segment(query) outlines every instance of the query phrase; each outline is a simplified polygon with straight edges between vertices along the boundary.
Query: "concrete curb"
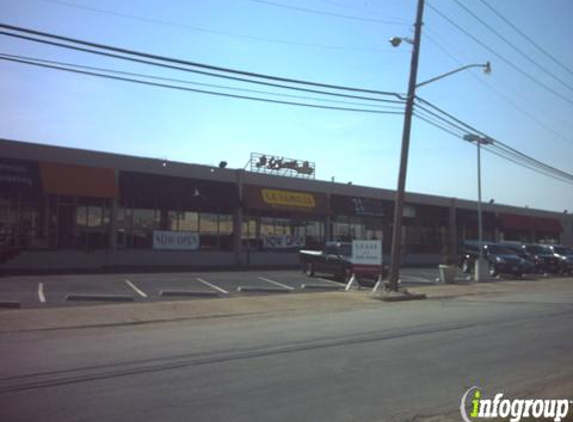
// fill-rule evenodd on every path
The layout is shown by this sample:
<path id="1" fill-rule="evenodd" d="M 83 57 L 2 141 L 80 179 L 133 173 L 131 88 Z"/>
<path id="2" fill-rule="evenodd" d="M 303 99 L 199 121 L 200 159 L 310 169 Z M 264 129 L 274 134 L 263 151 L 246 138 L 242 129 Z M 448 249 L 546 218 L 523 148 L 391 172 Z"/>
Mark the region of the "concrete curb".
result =
<path id="1" fill-rule="evenodd" d="M 9 309 L 19 309 L 22 307 L 21 306 L 20 302 L 16 301 L 0 301 L 0 308 Z"/>
<path id="2" fill-rule="evenodd" d="M 239 286 L 237 289 L 238 292 L 244 292 L 248 293 L 250 292 L 254 293 L 258 292 L 265 293 L 289 293 L 291 290 L 285 288 L 277 287 L 269 287 L 249 286 Z"/>
<path id="3" fill-rule="evenodd" d="M 133 302 L 134 300 L 133 296 L 127 295 L 114 295 L 92 294 L 69 294 L 65 296 L 65 301 L 102 301 L 125 302 Z"/>
<path id="4" fill-rule="evenodd" d="M 179 296 L 188 297 L 202 297 L 204 298 L 211 297 L 217 298 L 221 296 L 216 292 L 210 291 L 189 291 L 181 290 L 183 291 L 173 290 L 161 290 L 159 295 L 165 297 L 175 297 Z"/>
<path id="5" fill-rule="evenodd" d="M 314 290 L 340 290 L 344 289 L 344 285 L 338 286 L 334 285 L 320 284 L 316 283 L 318 284 L 303 284 L 301 285 L 301 289 Z"/>

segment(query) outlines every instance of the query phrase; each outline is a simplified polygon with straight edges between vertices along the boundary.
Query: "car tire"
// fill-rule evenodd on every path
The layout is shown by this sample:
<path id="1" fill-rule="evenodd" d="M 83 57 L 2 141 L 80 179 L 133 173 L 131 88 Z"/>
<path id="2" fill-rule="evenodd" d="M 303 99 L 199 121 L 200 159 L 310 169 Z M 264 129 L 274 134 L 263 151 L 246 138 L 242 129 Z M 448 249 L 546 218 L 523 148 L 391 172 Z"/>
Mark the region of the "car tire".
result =
<path id="1" fill-rule="evenodd" d="M 314 277 L 315 273 L 314 265 L 312 263 L 308 262 L 307 264 L 306 262 L 304 269 L 304 273 L 309 277 Z"/>
<path id="2" fill-rule="evenodd" d="M 491 277 L 495 277 L 499 275 L 499 274 L 494 265 L 490 264 L 489 263 L 488 275 Z"/>

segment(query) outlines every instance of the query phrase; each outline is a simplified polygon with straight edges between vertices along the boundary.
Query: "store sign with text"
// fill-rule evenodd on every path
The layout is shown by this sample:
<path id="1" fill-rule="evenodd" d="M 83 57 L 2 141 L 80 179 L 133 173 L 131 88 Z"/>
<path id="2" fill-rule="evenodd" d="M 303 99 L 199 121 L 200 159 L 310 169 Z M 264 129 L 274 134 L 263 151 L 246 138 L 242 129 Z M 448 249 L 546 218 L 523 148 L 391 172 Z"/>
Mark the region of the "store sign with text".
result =
<path id="1" fill-rule="evenodd" d="M 153 248 L 161 250 L 197 250 L 199 247 L 199 234 L 195 232 L 177 231 L 165 231 L 153 230 Z"/>

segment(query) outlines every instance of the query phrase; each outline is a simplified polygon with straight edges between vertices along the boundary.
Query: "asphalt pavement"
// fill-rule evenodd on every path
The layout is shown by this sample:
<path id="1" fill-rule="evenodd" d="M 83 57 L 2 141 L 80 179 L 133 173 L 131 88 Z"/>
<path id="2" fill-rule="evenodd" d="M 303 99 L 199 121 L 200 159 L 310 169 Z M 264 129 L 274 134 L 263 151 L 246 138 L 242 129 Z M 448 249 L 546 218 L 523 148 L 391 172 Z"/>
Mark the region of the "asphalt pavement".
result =
<path id="1" fill-rule="evenodd" d="M 411 421 L 415 418 L 457 412 L 462 394 L 470 387 L 477 384 L 488 397 L 502 391 L 506 396 L 523 394 L 540 383 L 553 384 L 572 379 L 573 365 L 571 326 L 573 322 L 573 283 L 566 279 L 552 282 L 514 283 L 515 289 L 493 294 L 391 304 L 378 301 L 340 309 L 257 314 L 238 317 L 201 319 L 132 325 L 59 330 L 0 333 L 0 358 L 2 373 L 0 380 L 0 407 L 3 421 L 139 421 L 143 420 L 182 421 L 370 421 Z M 108 311 L 118 307 L 99 307 Z"/>
<path id="2" fill-rule="evenodd" d="M 275 271 L 229 271 L 162 273 L 77 274 L 60 275 L 8 276 L 0 278 L 0 309 L 41 308 L 128 302 L 145 302 L 234 297 L 244 295 L 297 293 L 343 289 L 345 285 L 339 280 L 327 275 L 308 278 L 299 270 L 277 270 Z M 436 267 L 430 268 L 407 268 L 402 270 L 402 281 L 405 286 L 426 285 L 435 284 L 438 273 Z M 374 280 L 360 280 L 364 288 L 372 288 Z"/>

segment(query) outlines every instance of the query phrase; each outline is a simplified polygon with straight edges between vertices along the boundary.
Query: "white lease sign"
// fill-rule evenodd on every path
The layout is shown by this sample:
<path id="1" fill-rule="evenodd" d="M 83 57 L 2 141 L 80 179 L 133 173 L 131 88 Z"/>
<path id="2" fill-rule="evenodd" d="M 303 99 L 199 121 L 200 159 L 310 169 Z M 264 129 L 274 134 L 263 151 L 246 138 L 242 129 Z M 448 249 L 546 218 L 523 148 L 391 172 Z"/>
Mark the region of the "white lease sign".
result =
<path id="1" fill-rule="evenodd" d="M 199 234 L 195 232 L 179 231 L 181 232 L 173 231 L 165 231 L 153 230 L 153 249 L 172 250 L 197 250 L 199 247 Z"/>
<path id="2" fill-rule="evenodd" d="M 375 265 L 380 266 L 382 263 L 382 242 L 378 240 L 352 240 L 352 261 L 353 265 Z"/>

